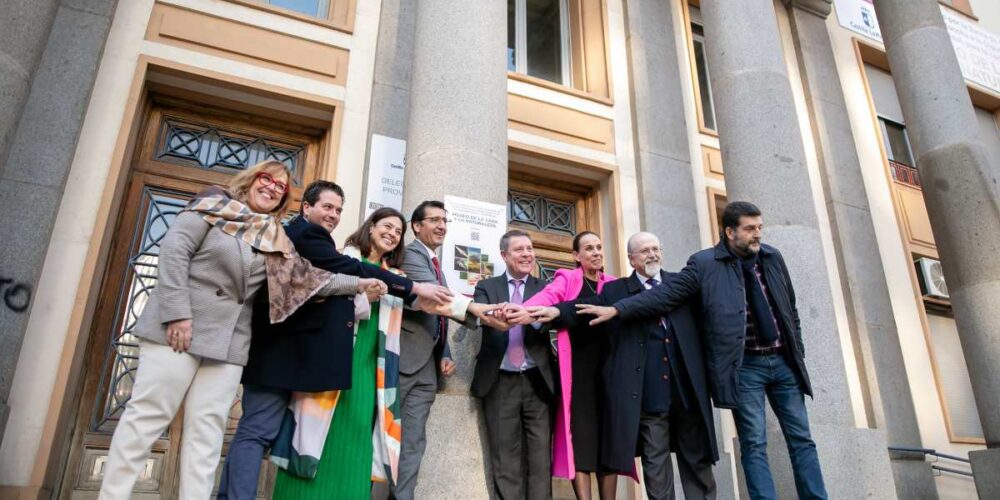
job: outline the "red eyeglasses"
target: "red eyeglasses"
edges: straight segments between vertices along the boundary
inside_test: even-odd
[[[276,181],[272,175],[266,172],[262,172],[257,174],[256,178],[260,180],[263,186],[270,187],[278,194],[284,195],[287,192],[289,187],[287,183]]]

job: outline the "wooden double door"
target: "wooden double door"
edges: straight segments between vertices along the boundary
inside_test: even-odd
[[[81,394],[72,436],[71,449],[59,492],[61,498],[96,499],[102,479],[111,437],[129,399],[138,363],[138,342],[132,332],[157,281],[159,246],[170,225],[192,196],[209,185],[226,185],[233,175],[261,161],[274,158],[289,165],[294,173],[292,189],[296,208],[304,186],[315,177],[323,131],[221,110],[212,111],[168,98],[151,97],[136,143],[126,189],[116,217],[109,258],[100,279],[100,293],[87,344]],[[134,489],[134,499],[172,499],[178,496],[178,472],[183,414],[179,414],[156,442]],[[239,394],[235,394],[225,439],[228,444],[240,416]],[[260,495],[268,497],[274,473],[261,474]]]

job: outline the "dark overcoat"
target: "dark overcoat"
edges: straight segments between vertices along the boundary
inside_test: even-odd
[[[694,298],[701,301],[697,314],[703,327],[707,367],[714,404],[721,408],[737,408],[739,401],[739,369],[743,361],[746,327],[746,294],[741,264],[727,248],[723,240],[714,247],[700,251],[691,256],[686,267],[659,286],[614,304],[622,319],[658,317]],[[804,359],[805,354],[794,290],[783,257],[777,249],[762,243],[759,255],[768,292],[777,310],[778,321],[785,339],[792,365],[798,377],[802,391],[812,397],[812,390]],[[824,265],[820,258],[815,265]]]
[[[633,470],[634,458],[639,455],[638,445],[639,425],[642,406],[646,349],[661,316],[624,320],[617,317],[603,325],[610,342],[610,351],[603,370],[606,391],[601,452],[603,465],[617,471],[625,472]],[[685,303],[665,314],[673,329],[693,393],[697,401],[694,410],[699,413],[707,431],[704,446],[712,450],[713,462],[718,460],[714,422],[708,389],[702,344],[691,306]],[[646,290],[634,271],[630,276],[605,284],[601,294],[591,298],[559,304],[560,316],[554,325],[569,327],[583,325],[594,317],[575,313],[575,303],[610,305]],[[669,280],[673,273],[661,272],[661,283]],[[671,442],[671,449],[676,450],[675,443]]]
[[[311,301],[300,308],[284,322],[273,325],[269,323],[267,302],[255,303],[249,359],[243,373],[243,383],[295,391],[317,392],[350,388],[353,349],[354,317],[353,295],[327,297]],[[331,236],[322,226],[310,223],[301,217],[296,217],[286,225],[285,231],[298,253],[316,267],[334,273],[346,274],[366,278],[378,278],[387,284],[391,295],[408,298],[413,285],[410,280],[338,252]]]

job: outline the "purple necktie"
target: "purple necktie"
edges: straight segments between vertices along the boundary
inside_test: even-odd
[[[508,361],[511,365],[520,369],[523,365],[525,358],[525,354],[523,336],[523,326],[518,325],[512,327],[509,331],[507,354]],[[522,280],[513,279],[509,281],[514,285],[514,290],[509,301],[513,304],[521,305],[523,301],[521,290]]]

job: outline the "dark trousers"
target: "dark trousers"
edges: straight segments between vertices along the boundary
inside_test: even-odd
[[[707,447],[708,433],[701,416],[696,410],[685,410],[679,400],[675,397],[669,413],[642,413],[640,417],[639,442],[645,488],[650,500],[675,499],[672,461],[670,451],[671,437],[676,442],[677,448],[676,452],[682,489],[687,500],[702,499],[714,499],[716,495],[716,485],[712,469],[713,456]]]
[[[256,498],[260,469],[264,454],[273,445],[289,403],[290,391],[246,384],[243,386],[242,403],[243,413],[229,448],[222,473],[217,499],[242,500],[252,500]]]
[[[798,378],[783,355],[779,354],[764,355],[746,355],[739,370],[740,398],[738,409],[733,412],[741,450],[741,462],[745,475],[749,494],[752,499],[777,499],[767,455],[767,434],[765,418],[765,394],[777,418],[787,444],[798,496],[802,499],[824,500],[827,496],[815,444],[811,437],[806,407]]]
[[[496,496],[503,500],[542,500],[551,498],[551,449],[550,408],[545,387],[538,368],[519,373],[501,371],[498,378],[488,394],[482,400],[486,426],[489,434],[488,438]],[[524,464],[528,468],[525,475]]]

